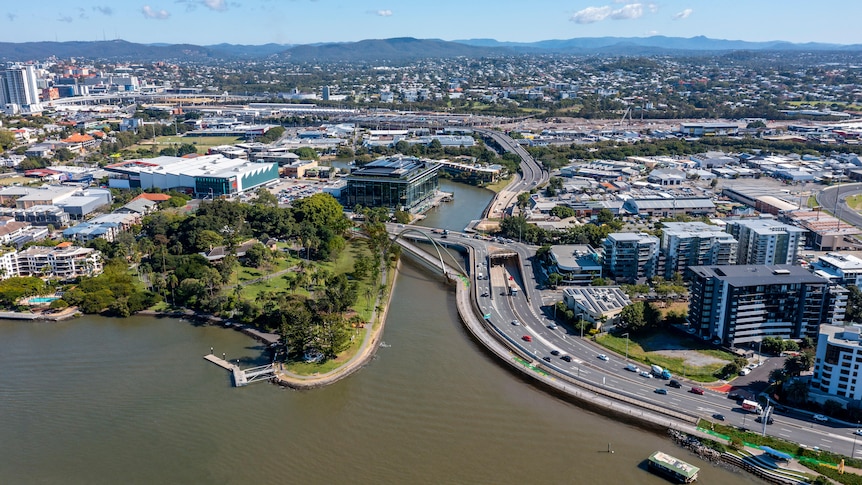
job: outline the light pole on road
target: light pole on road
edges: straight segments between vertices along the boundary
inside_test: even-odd
[[[626,337],[626,344],[625,359],[627,362],[628,358],[628,349],[629,337],[629,333],[625,333],[621,335],[625,337]]]

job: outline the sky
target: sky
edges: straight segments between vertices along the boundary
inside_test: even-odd
[[[277,0],[33,0],[26,1],[0,0],[0,42],[123,40],[140,43],[241,44],[299,44],[407,37],[450,40],[481,38],[520,42],[585,37],[645,37],[649,36],[692,37],[701,35],[716,39],[759,41],[820,42],[842,44],[862,43],[862,31],[857,24],[862,15],[862,0],[657,0],[653,3],[627,0]]]

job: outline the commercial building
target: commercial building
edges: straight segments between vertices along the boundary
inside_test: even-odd
[[[643,233],[610,233],[603,243],[603,251],[602,258],[603,274],[610,276],[617,280],[628,281],[641,281],[649,279],[656,275],[657,271],[660,241],[657,237]]]
[[[684,275],[687,268],[693,266],[735,264],[738,244],[735,238],[729,233],[722,231],[720,227],[699,222],[669,222],[663,224],[663,229],[661,243],[661,257],[664,279],[672,279],[676,273]]]
[[[593,279],[601,277],[602,273],[602,267],[598,252],[589,245],[556,245],[551,247],[549,254],[550,262],[549,272],[562,275],[564,284],[578,285],[589,285]]]
[[[801,228],[782,223],[772,219],[748,219],[746,220],[733,220],[727,221],[726,231],[734,236],[738,242],[737,264],[764,265],[770,265],[793,264],[797,261],[798,251],[804,240],[805,230]]]
[[[840,287],[830,289],[829,282],[799,266],[785,265],[729,265],[725,266],[699,266],[688,268],[691,279],[689,311],[689,324],[694,335],[733,347],[760,341],[766,336],[786,339],[816,338],[820,324],[842,322],[846,305],[846,290]]]
[[[177,190],[189,192],[201,197],[217,197],[225,195],[230,196],[249,191],[279,179],[278,167],[277,163],[255,163],[240,159],[229,159],[217,154],[191,158],[162,156],[151,159],[126,161],[106,166],[105,169],[110,173],[109,184],[110,188],[159,188],[163,190]]]
[[[665,197],[637,198],[632,198],[626,199],[623,206],[629,213],[641,216],[652,217],[673,217],[679,215],[697,216],[710,215],[715,214],[715,205],[710,199],[704,198],[687,198]]]
[[[13,115],[18,113],[29,114],[41,112],[43,109],[40,103],[39,96],[40,91],[36,82],[37,77],[35,67],[31,65],[13,65],[0,72],[0,108],[7,114]]]
[[[812,390],[847,399],[858,400],[862,399],[862,339],[860,335],[861,328],[856,325],[850,326],[822,325],[820,328],[813,373],[810,384]]]
[[[617,285],[607,287],[592,287],[564,288],[563,293],[563,299],[567,307],[573,310],[575,317],[582,319],[594,324],[598,330],[602,324],[614,324],[623,308],[632,303],[626,294]]]
[[[439,188],[438,173],[441,165],[433,161],[409,157],[395,157],[378,159],[352,172],[347,178],[347,185],[343,193],[345,205],[352,208],[357,205],[368,207],[387,207],[393,210],[415,210],[425,201],[433,197]]]

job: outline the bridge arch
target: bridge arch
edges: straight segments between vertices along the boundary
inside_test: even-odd
[[[454,256],[450,253],[446,247],[441,245],[425,231],[410,227],[404,229],[399,232],[392,238],[392,242],[394,243],[405,234],[412,233],[417,234],[432,244],[440,261],[440,267],[445,277],[446,273],[445,269],[446,264],[443,258],[441,250],[447,254],[453,261],[456,266],[456,269],[460,270],[464,276],[468,276],[468,272],[464,269]]]

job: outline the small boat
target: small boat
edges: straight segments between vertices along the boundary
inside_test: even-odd
[[[648,466],[652,471],[665,476],[673,480],[677,483],[681,483],[685,484],[694,482],[697,479],[699,468],[660,451],[656,451],[648,458]]]

